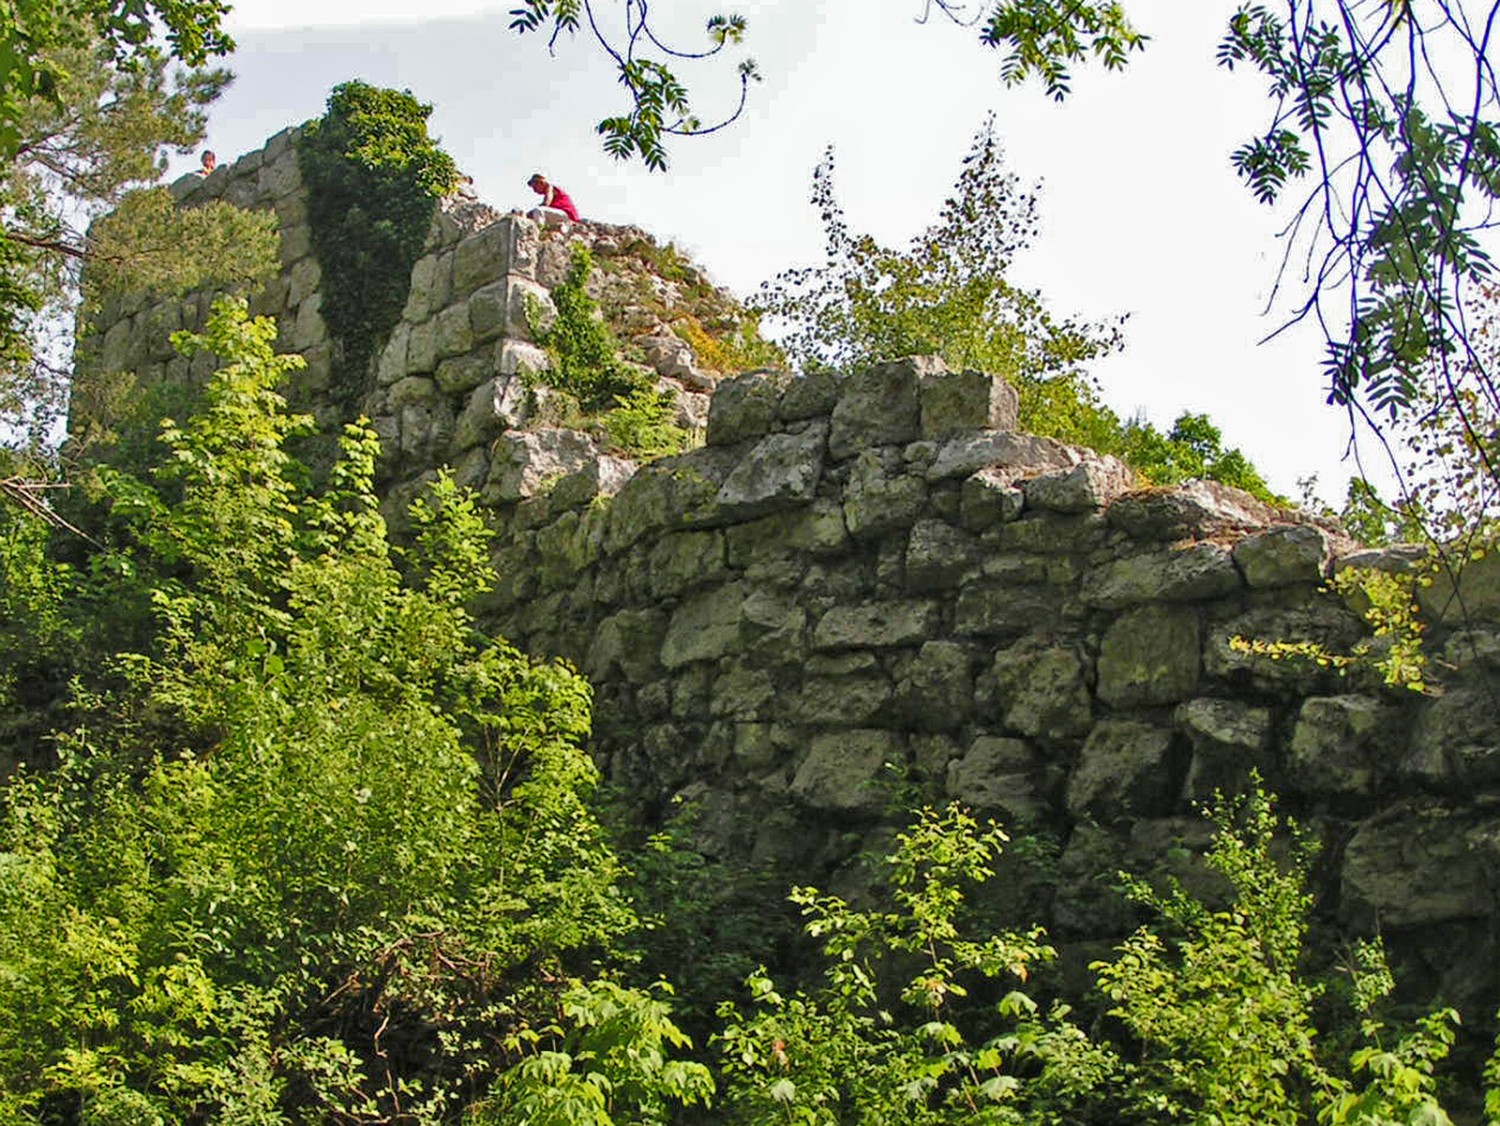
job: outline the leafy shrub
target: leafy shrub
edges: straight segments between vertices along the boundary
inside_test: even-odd
[[[558,316],[548,327],[533,324],[533,332],[550,357],[551,367],[545,378],[549,385],[576,397],[585,411],[595,412],[609,408],[619,398],[629,397],[644,384],[620,360],[620,345],[600,315],[598,305],[586,288],[594,264],[588,247],[574,246],[566,279],[550,292]]]
[[[457,166],[427,135],[426,121],[433,108],[416,100],[411,94],[352,81],[333,88],[325,115],[308,125],[298,144],[299,161],[308,190],[310,234],[324,277],[322,313],[338,346],[335,369],[341,385],[358,393],[371,358],[399,318],[407,300],[411,270],[422,249],[439,198],[457,184]]]

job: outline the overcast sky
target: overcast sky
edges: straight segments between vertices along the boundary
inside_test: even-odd
[[[1042,288],[1056,314],[1098,318],[1128,312],[1126,352],[1095,365],[1108,402],[1123,414],[1141,412],[1165,429],[1182,410],[1206,411],[1282,492],[1297,495],[1296,479],[1317,472],[1322,495],[1338,504],[1348,474],[1347,421],[1324,403],[1321,338],[1301,330],[1256,346],[1280,321],[1262,314],[1279,257],[1277,214],[1254,203],[1230,170],[1227,152],[1264,123],[1268,103],[1256,77],[1216,69],[1212,59],[1230,3],[1132,0],[1128,10],[1153,41],[1122,76],[1079,68],[1072,97],[1058,106],[1036,88],[1004,89],[998,79],[999,54],[977,45],[973,29],[915,22],[923,0],[749,0],[732,7],[750,19],[745,47],[764,75],[743,118],[721,134],[676,144],[671,171],[659,175],[612,161],[598,148],[593,123],[624,108],[608,63],[583,35],[548,58],[544,40],[508,30],[508,0],[424,0],[416,17],[410,0],[241,0],[229,20],[240,46],[230,65],[238,77],[210,117],[210,143],[224,160],[256,147],[282,127],[320,114],[331,86],[352,78],[406,88],[435,107],[430,126],[492,205],[526,206],[528,173],[540,169],[568,190],[587,217],[638,224],[688,250],[720,283],[744,295],[777,271],[821,256],[821,226],[807,201],[810,175],[826,144],[836,145],[839,193],[852,226],[901,245],[934,217],[986,112],[993,110],[1013,168],[1027,181],[1043,180],[1041,238],[1018,266],[1018,281]],[[730,61],[690,71],[697,110],[705,120],[733,101],[737,87]],[[660,8],[686,47],[699,45],[712,4],[681,0]]]

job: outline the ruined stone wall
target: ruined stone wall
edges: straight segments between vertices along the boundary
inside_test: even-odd
[[[327,340],[289,133],[228,169],[179,188],[189,205],[201,193],[278,211],[286,270],[254,305],[281,318],[284,345],[310,358],[296,393],[331,426],[358,404],[381,431],[387,508],[394,516],[441,464],[479,491],[494,519],[499,586],[482,606],[483,622],[533,653],[570,658],[595,684],[598,760],[649,820],[683,799],[698,809],[698,838],[714,856],[812,879],[854,883],[860,850],[881,847],[912,800],[957,798],[1056,848],[1027,893],[1060,940],[1109,940],[1134,923],[1109,874],[1121,868],[1174,871],[1207,831],[1191,805],[1258,772],[1324,840],[1318,874],[1330,918],[1362,932],[1383,929],[1419,985],[1486,1015],[1500,998],[1496,935],[1500,881],[1500,600],[1483,564],[1472,568],[1460,601],[1431,595],[1427,609],[1441,690],[1422,697],[1314,665],[1249,656],[1230,645],[1235,636],[1316,640],[1343,651],[1367,634],[1359,614],[1320,587],[1332,569],[1355,557],[1387,568],[1407,565],[1402,552],[1364,554],[1334,528],[1214,485],[1139,490],[1119,462],[1014,431],[1015,393],[1001,381],[912,359],[845,376],[758,372],[714,384],[662,332],[658,313],[638,316],[645,356],[679,393],[683,419],[708,426],[703,448],[642,467],[602,453],[592,434],[545,425],[546,388],[520,372],[546,363],[530,340],[526,306],[544,310],[577,238],[608,255],[629,233],[592,225],[554,234],[468,201],[447,202],[418,265],[405,315],[357,393],[328,387]],[[203,316],[207,297],[178,301],[116,299],[96,326],[91,364],[154,378],[190,378],[189,364],[164,352],[165,333]]]

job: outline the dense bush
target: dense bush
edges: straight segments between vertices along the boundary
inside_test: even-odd
[[[410,93],[375,87],[355,80],[333,88],[325,115],[309,124],[299,141],[299,161],[308,190],[311,239],[323,273],[321,312],[339,348],[335,370],[343,387],[359,390],[371,357],[399,318],[407,299],[411,270],[422,249],[439,198],[455,186],[458,172],[451,158],[427,135],[426,120],[433,107],[418,102]]]

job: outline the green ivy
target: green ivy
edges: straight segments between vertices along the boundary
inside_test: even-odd
[[[309,124],[299,142],[300,165],[308,188],[312,242],[324,274],[322,313],[335,341],[334,373],[337,383],[351,398],[362,388],[370,359],[398,320],[407,300],[411,270],[423,247],[439,198],[455,186],[458,173],[454,162],[428,135],[426,121],[433,108],[416,100],[409,92],[378,88],[357,80],[333,88],[325,116]]]
[[[547,381],[550,386],[574,396],[586,412],[608,409],[618,398],[628,398],[641,387],[641,381],[619,359],[620,345],[600,315],[598,304],[586,289],[593,266],[593,254],[584,246],[574,246],[568,275],[550,294],[558,315],[548,327],[532,326],[536,336],[552,363]]]

